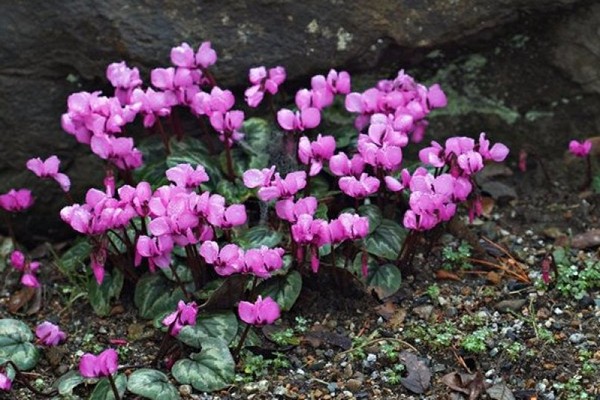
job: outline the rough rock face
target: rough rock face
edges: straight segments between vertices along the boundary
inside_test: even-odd
[[[600,4],[595,4],[588,8],[584,8],[570,16],[557,32],[556,37],[557,47],[554,56],[554,63],[564,71],[575,81],[581,84],[586,91],[600,93]]]
[[[139,67],[145,75],[150,68],[168,65],[169,48],[185,41],[196,47],[202,40],[211,40],[220,57],[214,72],[223,86],[241,86],[246,84],[247,68],[258,65],[284,65],[291,79],[342,66],[350,70],[365,70],[375,65],[391,44],[405,48],[436,47],[502,24],[524,13],[536,13],[574,4],[578,0],[456,0],[452,1],[416,0],[355,1],[339,0],[223,0],[219,2],[182,0],[145,0],[135,3],[113,0],[99,2],[49,1],[40,2],[15,1],[0,3],[0,194],[12,187],[33,187],[39,201],[26,222],[29,230],[50,238],[56,233],[46,228],[57,225],[57,211],[64,202],[61,192],[50,184],[41,183],[24,169],[25,160],[33,156],[45,157],[54,153],[63,159],[63,169],[72,176],[76,199],[89,185],[98,183],[101,172],[100,165],[71,137],[60,131],[60,115],[66,110],[66,98],[72,91],[97,90],[107,85],[103,74],[108,63],[122,60]]]

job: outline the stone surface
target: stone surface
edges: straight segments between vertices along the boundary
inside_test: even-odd
[[[406,58],[389,60],[398,53],[388,53],[389,48],[402,49],[435,48],[466,37],[477,38],[479,33],[516,19],[525,11],[530,15],[563,7],[571,7],[578,0],[504,0],[491,2],[487,0],[425,1],[404,0],[375,2],[364,0],[351,1],[337,0],[324,1],[262,0],[253,2],[226,0],[218,2],[144,0],[135,4],[123,1],[83,2],[69,0],[38,2],[1,2],[0,7],[0,194],[12,187],[33,187],[38,202],[31,212],[19,217],[19,225],[28,228],[20,232],[20,237],[58,239],[62,233],[70,232],[58,219],[57,212],[65,203],[61,191],[47,182],[41,183],[23,168],[28,157],[56,154],[63,159],[63,170],[72,176],[75,199],[81,199],[87,188],[101,183],[102,169],[88,151],[60,129],[60,115],[65,111],[67,96],[73,91],[109,89],[103,74],[108,63],[123,60],[140,68],[146,78],[150,68],[168,65],[169,48],[185,41],[196,47],[202,40],[211,40],[220,57],[214,72],[223,86],[242,87],[246,85],[247,68],[257,65],[285,65],[290,78],[295,79],[336,67],[366,71],[382,60],[399,68],[405,66]],[[507,111],[502,118],[514,120],[515,114]]]

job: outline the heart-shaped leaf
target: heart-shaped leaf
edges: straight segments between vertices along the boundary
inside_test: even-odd
[[[170,383],[168,377],[164,373],[157,370],[144,368],[137,370],[130,375],[127,384],[127,389],[131,392],[149,399],[155,400],[170,399],[179,399],[181,398],[178,391],[174,385]]]
[[[399,251],[406,235],[406,229],[394,221],[387,219],[383,219],[380,224],[365,240],[367,251],[371,254],[390,260],[395,260],[398,256]]]
[[[372,234],[381,224],[383,218],[382,213],[378,206],[371,204],[367,205],[363,205],[358,208],[358,214],[361,216],[366,216],[369,221],[369,234]]]
[[[116,400],[111,386],[108,378],[102,378],[97,384],[90,396],[89,400]],[[114,377],[113,378],[119,395],[119,399],[123,398],[123,396],[127,387],[127,377],[123,374],[119,374]]]
[[[85,262],[88,258],[92,250],[91,244],[86,240],[81,240],[71,247],[65,252],[61,256],[58,263],[59,263],[62,270],[69,271],[76,271],[80,267],[85,264]]]
[[[224,197],[225,197],[227,203],[230,204],[238,203],[242,203],[252,196],[252,191],[244,186],[242,182],[238,178],[233,182],[223,179],[218,182],[216,186],[216,192]]]
[[[234,371],[235,363],[226,343],[220,339],[210,339],[204,341],[201,353],[192,353],[189,359],[178,360],[174,365],[171,371],[174,378],[181,384],[190,384],[199,391],[208,392],[219,390],[231,384],[235,375]]]
[[[105,273],[103,281],[100,286],[95,279],[90,279],[88,282],[88,297],[94,311],[98,316],[106,316],[109,314],[111,307],[110,303],[111,299],[119,297],[123,285],[124,279],[123,275],[119,270],[115,269],[111,273],[107,272]]]
[[[198,349],[202,348],[206,339],[215,338],[222,339],[227,345],[231,342],[237,333],[238,325],[237,317],[234,313],[230,312],[210,313],[203,313],[198,316],[195,325],[188,325],[183,328],[177,337],[181,341],[187,345]]]
[[[193,281],[193,277],[191,272],[188,266],[177,257],[174,262],[175,268],[175,272],[180,281],[184,283],[188,283]],[[171,268],[161,268],[160,270],[169,280],[173,282],[177,282],[175,277]]]
[[[259,169],[267,167],[269,156],[268,150],[272,142],[271,136],[272,128],[267,120],[260,118],[248,118],[243,125],[242,130],[245,134],[244,140],[241,147],[249,156],[249,160],[248,167]]]
[[[78,372],[74,370],[70,370],[55,381],[52,386],[55,387],[60,395],[67,396],[71,395],[74,388],[81,384],[85,382],[85,380]]]
[[[0,319],[0,357],[11,360],[20,370],[30,370],[36,366],[39,356],[39,351],[32,343],[34,336],[30,328],[24,323],[18,320],[12,319]]]
[[[220,181],[222,178],[222,174],[218,164],[214,158],[209,153],[205,146],[200,140],[187,136],[183,141],[171,141],[171,153],[167,158],[167,167],[170,168],[179,164],[186,163],[190,164],[194,168],[198,165],[202,165],[205,169],[210,178],[210,182],[214,183]]]
[[[14,245],[12,239],[9,237],[4,237],[0,239],[0,272],[4,271],[7,265],[7,261],[10,255],[14,249]]]
[[[247,230],[237,237],[236,241],[243,249],[256,248],[264,245],[270,248],[276,247],[281,242],[282,238],[281,233],[274,231],[263,225],[257,225]]]
[[[173,311],[176,308],[178,301],[184,299],[184,295],[181,288],[177,287],[161,274],[145,274],[137,283],[134,296],[134,302],[138,309],[141,317],[147,319],[155,319]]]
[[[302,285],[302,278],[299,272],[296,271],[292,271],[287,274],[282,276],[275,276],[261,283],[257,288],[257,292],[264,297],[270,297],[278,303],[282,311],[286,311],[290,310],[296,301],[301,291]]]
[[[398,268],[394,264],[375,265],[371,264],[369,267],[369,272],[367,277],[368,291],[375,290],[380,299],[388,297],[398,291],[401,285],[401,274]]]

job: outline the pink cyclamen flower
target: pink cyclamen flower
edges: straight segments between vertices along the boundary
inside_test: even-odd
[[[33,287],[39,287],[40,283],[34,273],[39,269],[40,263],[35,261],[31,262],[28,261],[23,253],[19,251],[12,251],[10,258],[10,262],[15,269],[24,273],[21,278],[21,282],[24,286]]]
[[[244,256],[244,251],[235,244],[228,244],[219,250],[218,244],[213,241],[204,241],[200,247],[199,253],[205,260],[209,264],[213,264],[217,273],[222,276],[227,276],[236,273],[244,272],[245,263]]]
[[[63,191],[68,192],[70,188],[70,179],[66,174],[58,172],[60,161],[57,156],[53,155],[44,161],[40,158],[33,158],[27,161],[26,165],[28,169],[41,178],[50,178],[55,180],[60,186]]]
[[[189,325],[196,325],[196,320],[198,308],[195,302],[192,302],[187,304],[181,300],[180,300],[177,307],[177,310],[169,315],[163,319],[162,324],[169,328],[169,333],[173,336],[177,336],[184,326]]]
[[[12,381],[8,376],[6,373],[0,372],[0,390],[6,391],[10,391],[12,386]]]
[[[338,184],[342,191],[349,196],[356,198],[363,198],[371,195],[378,191],[380,184],[379,179],[369,176],[365,173],[362,173],[358,179],[353,176],[347,176],[339,179]]]
[[[197,65],[203,68],[207,68],[215,64],[217,60],[217,54],[215,50],[211,46],[211,42],[207,41],[202,43],[201,43],[195,55],[195,60]]]
[[[588,139],[582,142],[575,140],[570,141],[569,146],[569,152],[575,156],[580,157],[587,157],[591,151],[592,145],[592,140]]]
[[[280,306],[270,297],[266,297],[263,301],[262,296],[259,295],[257,299],[254,303],[243,301],[238,304],[238,313],[241,319],[248,324],[255,325],[264,325],[271,324],[280,317]]]
[[[269,278],[272,272],[281,269],[283,265],[283,260],[282,258],[285,251],[281,248],[270,249],[264,245],[259,248],[246,250],[244,256],[245,268],[245,272],[250,273],[260,278]]]
[[[310,165],[309,176],[315,176],[322,170],[323,160],[330,160],[335,150],[336,144],[335,140],[333,136],[323,136],[319,134],[316,140],[312,142],[305,136],[300,138],[298,146],[298,157],[304,165]]]
[[[66,339],[66,334],[56,325],[48,321],[45,321],[36,327],[35,334],[41,344],[51,347],[59,344]]]
[[[33,197],[30,190],[26,189],[12,189],[7,193],[0,196],[0,207],[7,211],[12,212],[17,212],[25,210],[33,205],[34,201]]]
[[[194,169],[191,165],[186,163],[187,164],[179,164],[171,168],[166,171],[166,178],[178,186],[188,189],[194,189],[202,183],[209,181],[209,178],[203,166],[199,165]]]
[[[303,131],[306,129],[316,128],[321,122],[321,114],[320,110],[314,107],[307,107],[299,111],[294,112],[288,109],[282,109],[277,112],[277,121],[282,128],[287,131]]]
[[[118,356],[116,350],[108,348],[96,356],[90,353],[86,353],[80,358],[79,369],[81,375],[86,378],[96,378],[109,376],[115,373],[118,368]]]

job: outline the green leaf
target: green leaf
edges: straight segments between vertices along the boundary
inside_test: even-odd
[[[318,199],[322,199],[331,195],[333,193],[330,191],[329,182],[322,176],[319,175],[311,177],[310,185],[310,194]]]
[[[373,233],[377,228],[381,225],[383,217],[382,213],[378,206],[371,204],[367,205],[363,205],[358,208],[358,214],[361,216],[366,216],[369,221],[369,234]]]
[[[174,385],[170,383],[168,377],[162,372],[157,370],[144,368],[137,370],[130,375],[127,384],[127,389],[133,393],[148,399],[157,400],[164,400],[179,399],[181,398],[178,391]]]
[[[378,227],[365,240],[367,250],[370,254],[390,260],[394,260],[397,258],[404,239],[406,235],[406,229],[394,221],[387,219],[383,219]]]
[[[193,281],[193,277],[191,272],[188,266],[179,258],[175,258],[174,262],[175,266],[175,271],[180,280],[184,283],[188,283]],[[160,268],[160,270],[171,282],[176,282],[175,277],[171,268]]]
[[[202,348],[206,339],[215,338],[221,339],[228,345],[235,337],[238,327],[238,321],[236,316],[232,311],[227,312],[213,313],[200,313],[194,326],[185,326],[176,338],[187,345],[198,349]]]
[[[92,245],[86,240],[81,240],[71,247],[60,257],[59,262],[64,270],[69,271],[73,271],[85,264],[85,262],[89,257],[92,250]]]
[[[236,176],[241,177],[246,170],[249,169],[249,158],[245,152],[241,148],[235,147],[229,150],[232,158],[233,169]],[[224,150],[220,153],[219,160],[219,164],[223,172],[224,171],[228,171],[227,166],[227,160],[226,151]]]
[[[398,291],[401,285],[401,275],[399,270],[394,264],[386,264],[382,265],[369,265],[369,273],[367,279],[367,281],[369,292],[374,289],[380,299],[382,299],[390,296]]]
[[[227,204],[242,203],[252,196],[253,192],[249,189],[245,187],[242,181],[239,178],[234,182],[224,179],[219,181],[216,187],[216,192],[226,198]]]
[[[281,233],[274,231],[263,225],[257,225],[245,231],[240,235],[236,239],[237,244],[245,249],[261,247],[263,245],[272,248],[277,246],[281,242],[282,238]]]
[[[111,305],[110,306],[111,299],[119,297],[123,284],[124,279],[123,275],[119,270],[115,269],[111,273],[105,272],[104,278],[102,284],[98,285],[97,281],[93,278],[89,279],[88,286],[88,295],[90,303],[96,314],[100,316],[106,316],[110,313]]]
[[[108,378],[102,378],[97,384],[90,396],[89,400],[116,400]],[[127,386],[127,377],[123,374],[119,374],[112,378],[115,380],[115,385],[119,394],[119,398],[122,398],[125,393]]]
[[[0,272],[5,271],[7,264],[7,260],[14,249],[14,245],[12,239],[9,237],[5,237],[0,239]]]
[[[278,303],[282,311],[286,311],[290,310],[296,301],[301,291],[302,285],[302,279],[300,273],[296,271],[292,271],[286,275],[280,276],[275,276],[261,283],[257,288],[257,290],[264,298],[268,296],[272,298]]]
[[[34,336],[28,325],[18,320],[12,319],[0,319],[0,357],[11,360],[21,370],[30,370],[36,366],[39,356],[39,351],[32,343]]]
[[[134,304],[139,308],[140,317],[147,319],[154,319],[162,316],[175,310],[178,301],[184,299],[184,295],[181,288],[175,286],[161,274],[145,274],[137,283],[134,296]]]
[[[59,394],[65,396],[71,395],[74,388],[86,381],[76,370],[71,370],[61,376],[54,382],[52,386],[57,389]]]
[[[254,168],[259,169],[267,167],[267,164],[269,160],[269,154],[268,150],[272,140],[271,137],[272,127],[265,119],[257,118],[250,118],[244,122],[242,130],[245,134],[244,141],[240,142],[241,147],[249,156],[248,168]]]
[[[203,344],[202,352],[198,353],[192,353],[189,359],[183,359],[176,362],[171,371],[174,378],[181,384],[190,384],[199,391],[208,392],[219,390],[230,385],[234,379],[235,373],[234,374],[235,363],[226,343],[219,339],[206,339]]]

